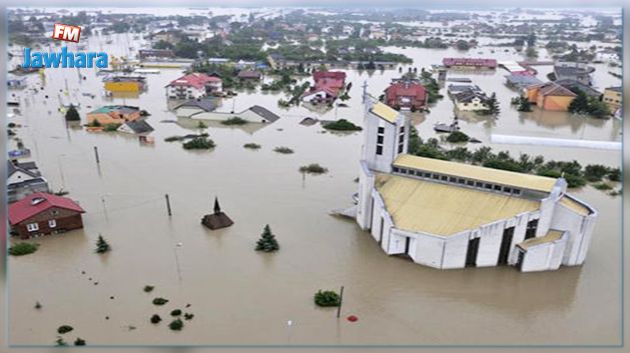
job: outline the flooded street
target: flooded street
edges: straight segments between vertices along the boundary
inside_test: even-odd
[[[328,215],[331,210],[351,205],[362,139],[361,133],[337,134],[326,132],[320,125],[306,126],[298,124],[305,116],[328,120],[345,118],[361,125],[363,115],[361,96],[365,80],[370,94],[378,97],[398,73],[398,69],[372,72],[345,70],[352,85],[347,108],[331,109],[321,115],[304,107],[280,108],[276,102],[285,95],[242,91],[235,98],[222,100],[218,111],[243,111],[256,103],[283,117],[273,124],[240,128],[211,123],[207,131],[218,147],[208,151],[185,151],[179,142],[164,142],[165,137],[200,132],[192,122],[162,122],[177,119],[167,108],[164,86],[183,74],[181,69],[162,69],[160,74],[147,76],[148,91],[135,98],[104,99],[101,78],[94,70],[82,69],[83,81],[75,69],[47,70],[43,79],[37,74],[28,75],[29,87],[44,87],[44,92],[9,91],[21,100],[21,114],[7,120],[24,125],[16,130],[55,192],[63,188],[85,209],[83,230],[31,240],[42,245],[34,255],[9,258],[9,342],[14,345],[54,345],[57,326],[68,324],[91,345],[351,344],[406,345],[453,344],[609,345],[621,342],[620,277],[621,197],[612,197],[589,186],[571,192],[600,211],[585,265],[541,273],[519,273],[514,267],[478,268],[442,271],[424,267],[402,258],[385,256],[375,241],[352,221]],[[610,141],[621,141],[621,122],[614,119],[602,120],[537,110],[520,114],[508,101],[519,93],[504,85],[505,69],[484,73],[450,73],[448,77],[469,77],[487,93],[496,92],[502,108],[497,120],[486,117],[461,117],[461,130],[483,142],[466,146],[473,150],[482,146],[553,159],[620,167],[621,151],[492,144],[490,134],[498,134]],[[58,109],[60,92],[67,85],[71,94],[61,99],[79,103],[84,124],[87,112],[107,104],[136,105],[152,114],[147,120],[154,128],[155,145],[141,145],[135,136],[107,132],[93,133],[67,124]],[[435,122],[451,122],[454,105],[442,88],[444,98],[431,107],[431,112],[412,115],[422,139],[439,136],[432,130]],[[342,316],[357,315],[356,323],[335,319],[335,310],[315,307],[312,296],[319,289],[336,289],[345,286]],[[387,50],[408,55],[418,69],[440,63],[443,57],[462,55],[454,49],[391,48]],[[142,45],[123,34],[113,36],[115,45],[105,45],[105,36],[89,36],[88,48],[118,56],[126,53],[125,47]],[[167,320],[172,309],[185,309],[196,316],[178,333],[148,321],[155,312]],[[213,232],[200,225],[202,215],[211,213],[215,195],[235,225]],[[269,224],[282,249],[275,254],[260,254],[253,249],[265,225]],[[593,76],[598,89],[622,83],[601,64]],[[298,167],[317,162],[330,171],[322,176],[302,175]],[[95,241],[101,233],[114,249],[103,257],[94,253]],[[496,60],[521,60],[522,54],[500,53],[497,47]],[[273,151],[276,146],[287,146],[296,152],[287,156]],[[150,303],[157,296],[171,300],[162,308]],[[168,217],[164,194],[169,194],[174,215]],[[251,141],[263,147],[256,152],[242,147]],[[542,81],[552,66],[537,66]],[[156,286],[152,293],[142,292],[145,285]],[[100,164],[95,163],[94,146],[99,150]],[[33,308],[38,300],[44,306],[39,311]],[[94,100],[81,93],[96,93]],[[489,55],[489,47],[479,49]]]

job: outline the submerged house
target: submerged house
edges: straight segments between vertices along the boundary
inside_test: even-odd
[[[104,106],[92,111],[87,114],[87,120],[89,125],[92,125],[96,121],[102,125],[111,124],[123,124],[126,122],[136,120],[141,118],[141,113],[139,108],[134,106],[120,105],[107,105],[109,106]]]
[[[554,82],[547,82],[547,83],[529,86],[524,91],[524,96],[528,99],[530,103],[536,104],[536,106],[543,110],[562,111],[567,111],[570,104],[577,95],[570,90]]]
[[[463,91],[456,94],[452,95],[452,97],[458,110],[463,111],[481,111],[489,109],[489,97],[484,93],[479,91],[473,90],[469,90],[467,91]]]
[[[145,77],[141,76],[112,76],[104,79],[104,87],[107,91],[114,92],[140,92],[146,90],[146,81]]]
[[[582,264],[587,254],[598,212],[586,203],[567,193],[567,182],[562,178],[552,178],[493,169],[466,164],[407,155],[410,125],[408,118],[382,103],[367,102],[364,125],[364,141],[360,163],[358,200],[355,215],[358,225],[369,232],[386,254],[404,256],[419,264],[440,269],[512,265],[524,272],[558,269],[560,265],[570,266]]]
[[[556,80],[570,79],[575,80],[585,85],[592,85],[591,73],[595,71],[595,68],[584,63],[578,62],[557,62],[554,66],[553,76],[554,76]]]
[[[324,103],[329,104],[335,101],[345,87],[345,80],[346,76],[345,72],[325,71],[317,71],[313,73],[314,85],[307,91],[302,94],[301,100],[304,102],[309,102],[315,104]]]
[[[141,136],[145,136],[151,133],[155,129],[144,119],[138,119],[134,120],[128,121],[121,125],[117,130],[119,132],[133,134]]]
[[[202,218],[202,224],[212,230],[214,230],[228,227],[233,225],[233,221],[221,210],[218,200],[218,198],[215,198],[214,209],[214,213],[206,215]]]
[[[81,214],[85,212],[79,205],[72,200],[67,198],[46,193],[34,193],[15,203],[9,205],[9,222],[13,232],[17,233],[20,238],[24,239],[46,235],[60,233],[76,229],[84,228]]]
[[[34,162],[29,162],[21,163],[9,161],[7,163],[7,199],[9,203],[18,201],[31,194],[41,192],[49,192],[49,187],[46,179],[42,176]]]
[[[394,108],[405,108],[413,110],[419,110],[425,107],[428,102],[428,95],[425,87],[418,82],[413,80],[400,80],[392,83],[385,91],[385,100],[387,105]]]
[[[202,73],[191,73],[170,82],[166,87],[166,94],[169,99],[198,99],[222,90],[222,79]]]

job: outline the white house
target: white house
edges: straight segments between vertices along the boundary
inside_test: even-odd
[[[166,86],[167,96],[170,99],[196,99],[204,97],[215,92],[220,92],[222,89],[222,81],[220,78],[211,76],[201,73],[192,73],[172,81]]]
[[[440,269],[510,265],[517,266],[522,272],[558,269],[560,265],[572,266],[583,264],[590,243],[597,211],[587,204],[568,194],[566,181],[562,178],[555,179],[415,156],[406,153],[409,136],[409,119],[382,103],[367,102],[364,125],[364,140],[360,165],[358,201],[355,214],[358,225],[369,232],[386,254],[407,256],[416,263]]]

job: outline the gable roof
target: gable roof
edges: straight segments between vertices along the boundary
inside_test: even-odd
[[[174,109],[177,109],[183,107],[198,108],[203,110],[207,112],[212,111],[216,108],[215,104],[210,100],[206,99],[193,99],[182,103],[174,107]]]
[[[489,98],[484,93],[476,91],[464,91],[454,95],[454,99],[458,102],[462,102],[466,103],[470,102],[474,99],[477,98],[483,103],[485,103]]]
[[[586,95],[594,97],[599,97],[602,93],[598,91],[590,86],[573,79],[561,79],[553,82],[564,87],[572,91],[579,90],[585,93]]]
[[[573,97],[578,96],[568,89],[554,82],[548,82],[548,83],[541,85],[539,90],[539,94],[546,96],[564,96]]]
[[[279,119],[280,119],[280,116],[279,116],[274,113],[263,107],[258,105],[255,105],[251,107],[250,106],[249,110],[264,118],[270,122],[274,122]]]
[[[397,111],[383,103],[379,102],[371,106],[370,112],[374,114],[384,120],[390,123],[395,123],[399,113]]]
[[[31,170],[27,169],[15,164],[8,160],[7,163],[7,176],[10,176],[17,172],[21,172],[26,174],[34,178],[40,177],[39,176],[39,175]]]
[[[148,133],[153,131],[155,129],[143,119],[137,119],[135,120],[126,122],[123,126],[126,126],[134,132],[134,133],[139,134]]]
[[[179,78],[170,82],[166,87],[173,86],[191,86],[200,89],[204,87],[208,83],[218,83],[223,81],[219,78],[202,73],[192,73],[187,75],[186,75]]]
[[[387,100],[394,99],[399,96],[411,96],[417,99],[422,101],[426,99],[426,91],[425,87],[420,84],[416,83],[402,81],[400,82],[393,83],[384,91],[386,92]]]
[[[433,172],[451,176],[459,176],[480,181],[485,181],[492,183],[538,191],[546,192],[550,192],[556,183],[556,179],[553,178],[484,167],[461,163],[446,161],[435,159],[404,154],[400,154],[393,163],[393,166]]]
[[[11,225],[17,224],[36,215],[52,208],[60,208],[81,213],[85,212],[80,206],[71,199],[46,193],[34,193],[14,203],[9,205],[9,220]],[[42,200],[38,202],[33,202],[33,200]]]
[[[123,114],[130,114],[139,111],[139,107],[123,105],[106,105],[108,106],[103,106],[99,108],[88,113],[89,114],[97,114],[101,113],[108,114],[114,112],[115,112]]]

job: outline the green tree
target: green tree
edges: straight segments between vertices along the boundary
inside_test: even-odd
[[[67,111],[66,112],[65,117],[66,121],[80,121],[80,116],[76,108],[71,104]]]
[[[486,113],[489,115],[498,115],[500,111],[500,109],[498,101],[496,97],[496,93],[494,92],[493,92],[486,102],[488,108]]]
[[[587,96],[583,91],[578,90],[576,93],[577,95],[571,102],[568,107],[568,112],[575,114],[584,114],[589,112],[589,104]]]
[[[255,250],[257,251],[272,252],[279,250],[279,245],[277,241],[271,231],[269,225],[266,225],[260,239],[257,242]]]
[[[103,254],[101,253],[105,253],[111,250],[111,247],[102,236],[100,233],[96,243],[96,253]]]
[[[526,97],[522,97],[521,95],[518,100],[518,105],[517,110],[520,112],[531,112],[532,110],[532,105],[528,98]]]

